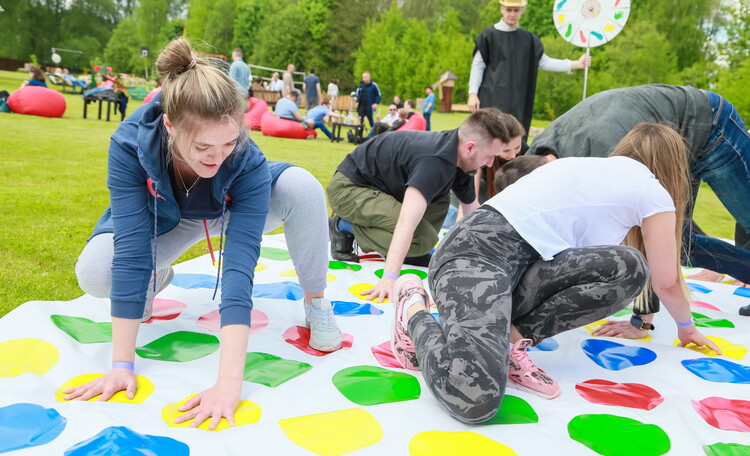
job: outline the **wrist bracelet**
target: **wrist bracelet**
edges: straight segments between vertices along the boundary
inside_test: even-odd
[[[126,369],[132,371],[134,371],[134,362],[127,362],[113,361],[112,364],[112,369],[119,368]]]
[[[396,280],[399,278],[399,274],[394,273],[390,272],[384,272],[383,275],[383,277],[388,277],[393,279]]]
[[[677,325],[681,327],[685,327],[690,326],[693,322],[692,317],[688,322],[684,323],[676,322]]]

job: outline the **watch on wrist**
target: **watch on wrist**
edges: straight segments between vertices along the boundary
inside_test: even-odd
[[[638,329],[643,330],[654,330],[655,326],[651,323],[647,322],[639,315],[632,315],[630,319],[631,324]]]

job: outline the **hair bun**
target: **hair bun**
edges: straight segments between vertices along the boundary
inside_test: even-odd
[[[182,74],[195,66],[197,62],[194,55],[190,44],[187,39],[181,37],[175,39],[165,46],[156,61],[156,65],[159,75],[166,79],[172,79]]]

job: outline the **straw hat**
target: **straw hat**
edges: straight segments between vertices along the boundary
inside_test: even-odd
[[[527,5],[527,0],[499,0],[501,6],[510,7],[526,7]]]

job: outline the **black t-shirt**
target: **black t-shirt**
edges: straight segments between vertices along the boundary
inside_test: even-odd
[[[212,219],[221,217],[222,213],[222,205],[217,202],[213,195],[212,184],[212,179],[207,179],[201,178],[189,192],[189,197],[185,197],[185,189],[178,184],[173,165],[171,161],[168,167],[173,193],[179,208],[181,217],[185,219],[195,220]]]
[[[395,131],[382,134],[359,146],[345,158],[339,166],[337,170],[357,185],[372,188],[387,193],[402,203],[407,186],[412,186],[418,189],[429,204],[441,201],[453,190],[460,201],[467,204],[474,201],[475,195],[472,177],[457,167],[458,130],[439,132],[409,131]]]

